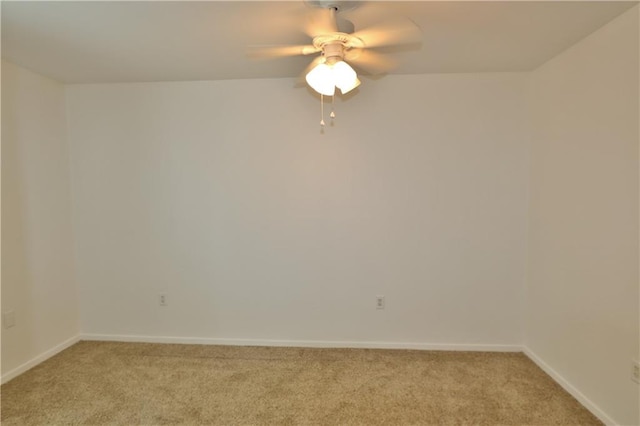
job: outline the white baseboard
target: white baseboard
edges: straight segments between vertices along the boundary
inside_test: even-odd
[[[248,346],[300,347],[321,348],[357,348],[380,349],[405,349],[451,351],[477,351],[500,352],[522,352],[522,346],[518,345],[488,344],[449,344],[427,343],[386,342],[372,341],[335,341],[305,340],[284,340],[250,339],[208,338],[129,335],[91,334],[81,334],[81,340],[153,343],[192,344],[217,345]]]
[[[80,335],[77,335],[59,344],[35,357],[21,365],[2,375],[0,381],[3,384],[50,358],[81,340]]]
[[[604,423],[609,426],[613,426],[618,424],[594,403],[590,400],[560,374],[552,368],[530,349],[523,345],[523,353],[527,356],[544,371],[550,376],[564,389],[583,405],[587,409]]]

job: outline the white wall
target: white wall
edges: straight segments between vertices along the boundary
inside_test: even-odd
[[[16,326],[2,330],[2,376],[4,381],[17,372],[21,367],[78,335],[79,325],[71,224],[71,207],[68,152],[66,133],[64,90],[63,85],[3,61],[2,68],[2,313],[15,312]]]
[[[616,422],[627,425],[640,423],[638,385],[630,381],[631,361],[639,358],[638,193],[638,139],[638,10],[637,6],[532,73],[533,138],[531,152],[529,265],[526,330],[526,347]]]
[[[403,344],[520,345],[525,256],[526,206],[525,74],[519,74],[389,76],[363,85],[359,95],[337,105],[336,125],[319,134],[320,104],[306,89],[294,89],[292,80],[268,80],[68,86],[67,99],[72,162],[83,334],[191,337],[283,341],[381,342]],[[386,310],[375,310],[375,296],[386,295]],[[158,293],[167,293],[168,307],[158,307]]]

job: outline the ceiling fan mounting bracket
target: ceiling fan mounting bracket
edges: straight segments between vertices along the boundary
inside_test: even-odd
[[[333,9],[337,12],[342,12],[355,9],[359,6],[358,1],[352,1],[330,0],[305,0],[305,3],[309,6],[315,8],[329,9]]]

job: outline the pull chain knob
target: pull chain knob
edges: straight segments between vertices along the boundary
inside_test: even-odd
[[[333,95],[332,98],[332,109],[330,115],[330,116],[332,119],[336,116],[334,111],[335,99],[335,95]]]

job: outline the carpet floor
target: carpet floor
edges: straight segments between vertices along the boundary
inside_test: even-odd
[[[250,425],[254,424],[273,425],[416,425],[439,424],[512,425],[601,425],[599,421],[522,353],[457,352],[396,350],[249,347],[99,342],[80,342],[2,386],[1,391],[1,420],[3,425],[55,425],[78,424],[158,425],[165,424]]]

